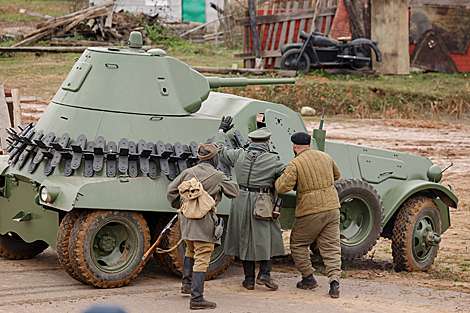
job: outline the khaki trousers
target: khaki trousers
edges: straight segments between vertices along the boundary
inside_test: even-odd
[[[341,274],[341,260],[340,231],[339,227],[340,221],[340,214],[339,209],[331,210],[312,214],[296,218],[291,232],[290,241],[290,245],[292,256],[296,267],[301,273],[304,278],[315,272],[311,262],[309,247],[315,240],[320,251],[326,269],[326,273],[329,278],[329,282],[336,281],[338,282]]]
[[[184,240],[186,244],[186,251],[185,256],[187,257],[194,258],[194,262],[193,271],[196,272],[206,272],[207,268],[209,265],[212,252],[214,249],[215,244],[207,242],[195,241]]]

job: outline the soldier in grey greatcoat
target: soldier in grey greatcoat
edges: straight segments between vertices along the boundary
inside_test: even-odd
[[[191,293],[190,309],[208,309],[217,307],[215,303],[207,301],[203,298],[204,284],[206,271],[210,261],[211,254],[214,249],[215,244],[220,245],[220,239],[214,237],[215,224],[217,221],[217,216],[211,209],[204,217],[197,219],[186,218],[181,212],[179,215],[181,238],[184,239],[187,247],[184,261],[181,293]],[[168,187],[167,197],[172,207],[179,209],[182,201],[178,188],[182,182],[190,180],[195,177],[201,182],[204,189],[215,201],[215,206],[221,201],[222,193],[231,199],[237,197],[239,193],[238,185],[230,180],[221,172],[216,170],[218,163],[218,147],[212,143],[200,144],[198,150],[199,164],[180,173]]]
[[[240,196],[232,201],[225,242],[225,255],[238,255],[243,264],[245,279],[242,284],[247,290],[253,290],[255,286],[255,261],[260,261],[260,270],[256,279],[256,283],[275,290],[279,287],[272,279],[270,275],[272,264],[272,257],[285,254],[280,224],[278,220],[264,220],[255,218],[253,214],[255,202],[260,193],[267,193],[274,198],[274,182],[283,172],[285,168],[278,155],[269,151],[268,142],[272,132],[265,126],[247,135],[252,141],[247,149],[240,149],[230,150],[225,147],[225,133],[233,127],[232,117],[223,118],[218,134],[213,139],[219,146],[219,156],[221,161],[234,168],[236,179],[240,189]]]

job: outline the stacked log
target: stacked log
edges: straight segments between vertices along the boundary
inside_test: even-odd
[[[89,40],[95,40],[103,42],[109,42],[125,40],[130,32],[134,30],[138,30],[142,28],[137,18],[118,13],[113,13],[115,0],[108,0],[98,5],[90,7],[61,17],[51,18],[37,25],[37,30],[26,35],[24,39],[12,46],[15,47],[20,47],[37,41],[47,39],[55,39],[67,37],[73,37],[76,35],[81,35]]]

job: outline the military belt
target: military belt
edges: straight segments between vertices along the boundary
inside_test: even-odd
[[[241,185],[239,185],[239,189],[242,190],[251,192],[262,193],[274,193],[273,190],[273,188],[256,188],[248,187]]]

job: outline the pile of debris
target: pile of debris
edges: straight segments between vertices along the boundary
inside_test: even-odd
[[[141,18],[134,16],[121,13],[113,13],[115,0],[108,0],[98,5],[60,17],[52,17],[48,16],[47,20],[37,25],[37,30],[25,36],[23,40],[12,46],[19,47],[41,40],[51,40],[57,42],[64,41],[64,38],[80,36],[99,43],[100,42],[107,45],[110,42],[126,41],[131,31],[144,29],[141,25]],[[149,19],[149,26],[156,22],[157,16]],[[28,14],[32,12],[24,12]]]

